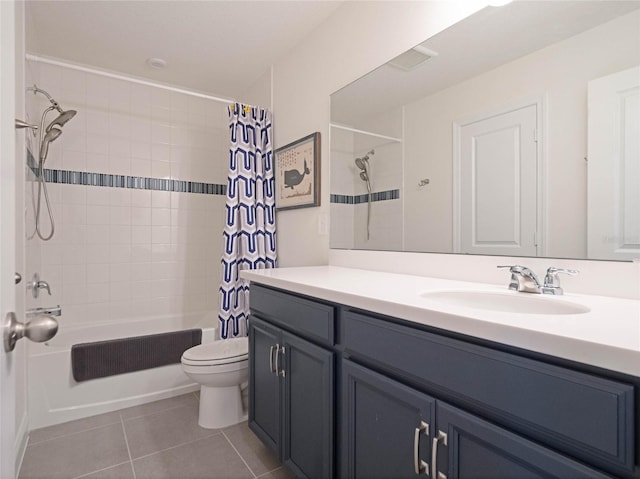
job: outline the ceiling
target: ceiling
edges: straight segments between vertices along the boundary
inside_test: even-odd
[[[559,1],[519,0],[502,7],[488,7],[476,13],[420,44],[438,54],[409,72],[404,71],[386,64],[340,90],[332,95],[331,104],[332,122],[344,125],[355,126],[367,119],[398,106],[407,104],[521,57],[640,8],[640,1],[605,1],[567,0]]]
[[[96,67],[225,97],[236,98],[266,72],[271,65],[293,48],[341,5],[341,1],[264,1],[114,0],[55,0],[26,0],[26,44],[28,53]],[[159,70],[151,67],[144,62],[151,57],[163,58],[167,63],[166,68]]]

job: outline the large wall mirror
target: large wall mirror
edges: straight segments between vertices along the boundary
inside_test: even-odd
[[[331,248],[617,260],[626,261],[640,257],[640,1],[530,1],[522,0],[500,7],[488,7],[424,42],[331,95]]]

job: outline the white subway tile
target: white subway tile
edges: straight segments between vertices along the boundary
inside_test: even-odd
[[[109,240],[110,244],[114,245],[119,244],[117,245],[129,244],[130,246],[131,240],[131,225],[112,225],[110,228]]]
[[[152,149],[150,141],[142,141],[135,139],[131,141],[131,154],[132,158],[136,158],[148,160],[151,160],[152,156]]]
[[[170,226],[171,222],[170,209],[166,208],[152,208],[152,226]]]
[[[109,225],[132,225],[132,210],[130,206],[109,206]]]
[[[131,272],[131,263],[120,263],[122,264],[114,263],[109,264],[109,279],[111,283],[114,283],[128,281],[130,280]]]
[[[86,268],[87,276],[87,284],[100,283],[109,283],[109,278],[110,268],[108,264],[87,264]]]
[[[146,262],[144,263],[139,263],[135,262],[130,264],[130,277],[133,282],[149,281],[152,279],[151,270],[151,263]],[[138,261],[135,258],[134,261]]]
[[[100,303],[104,303],[109,301],[110,297],[109,290],[110,285],[107,281],[102,283],[91,283],[87,284],[87,298],[86,302],[90,304]]]
[[[154,209],[157,208],[170,208],[171,202],[171,196],[170,192],[166,191],[151,191],[151,205]]]
[[[132,224],[135,225],[144,226],[151,225],[151,212],[152,208],[144,207],[139,207],[135,206],[131,208],[132,214]]]
[[[132,258],[132,250],[130,244],[109,244],[109,261],[111,264],[126,263],[131,262]]]
[[[151,161],[147,159],[133,158],[131,160],[131,176],[146,177],[151,177],[152,170],[151,167]]]
[[[167,161],[152,161],[151,165],[152,171],[152,178],[168,179],[172,177],[171,172],[171,163]]]
[[[131,190],[131,205],[135,207],[151,207],[151,190],[136,190]]]
[[[152,255],[151,250],[151,244],[132,244],[132,261],[137,262],[151,262]]]
[[[87,133],[85,138],[86,152],[107,155],[109,152],[109,137],[106,133],[102,132],[97,132],[95,133]]]
[[[106,244],[87,244],[87,264],[108,264],[110,256],[109,250],[109,246]]]
[[[104,225],[109,224],[110,212],[110,206],[103,204],[88,204],[86,212],[86,223],[89,225]]]
[[[132,296],[131,293],[131,281],[124,281],[120,282],[109,282],[109,298],[111,302],[118,302],[123,301],[130,300]]]
[[[168,226],[152,226],[152,244],[167,244],[171,243],[171,228]]]
[[[143,226],[133,225],[132,228],[132,244],[151,244],[151,226]]]

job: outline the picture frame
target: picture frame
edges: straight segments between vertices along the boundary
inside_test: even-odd
[[[320,132],[315,132],[275,150],[275,170],[276,210],[284,210],[320,206]]]

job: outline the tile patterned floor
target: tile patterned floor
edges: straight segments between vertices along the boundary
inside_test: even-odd
[[[198,426],[198,396],[193,393],[32,431],[19,475],[19,479],[187,479],[204,478],[237,479],[290,479],[294,476],[279,463],[277,457],[259,441],[249,429],[246,422],[223,429],[203,429]]]

